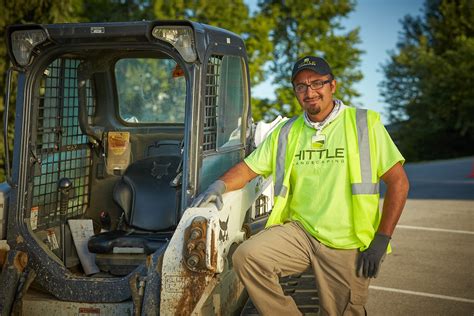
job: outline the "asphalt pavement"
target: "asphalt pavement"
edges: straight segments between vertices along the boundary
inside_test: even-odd
[[[371,283],[369,300],[367,310],[369,315],[474,315],[474,157],[410,164],[405,166],[410,182],[409,198],[392,240],[393,253],[387,256],[379,276]]]

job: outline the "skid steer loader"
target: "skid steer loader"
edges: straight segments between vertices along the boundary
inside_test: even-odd
[[[7,28],[7,46],[12,65],[7,74],[4,127],[4,144],[8,144],[8,126],[14,124],[14,147],[11,159],[6,146],[6,181],[0,185],[0,259],[1,266],[0,315],[231,315],[239,312],[246,300],[244,288],[232,271],[231,254],[241,242],[263,227],[273,204],[271,179],[257,178],[241,190],[224,195],[224,208],[219,212],[214,205],[196,208],[189,207],[193,199],[226,170],[249,154],[254,149],[250,102],[248,62],[243,39],[229,31],[190,21],[144,21],[140,22],[37,25],[14,25]],[[8,119],[9,105],[12,93],[16,95],[14,122]],[[17,81],[16,91],[10,91],[13,76]]]

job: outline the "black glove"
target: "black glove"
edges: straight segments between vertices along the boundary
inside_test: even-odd
[[[366,278],[373,277],[377,277],[381,261],[387,250],[388,245],[391,237],[380,233],[376,233],[375,236],[370,245],[365,251],[359,253],[356,271],[358,276],[360,276],[360,271],[361,269],[363,274]]]
[[[204,206],[214,201],[218,210],[221,210],[223,206],[222,195],[226,190],[226,186],[223,180],[217,180],[211,184],[206,190],[196,197],[190,207],[197,207]]]

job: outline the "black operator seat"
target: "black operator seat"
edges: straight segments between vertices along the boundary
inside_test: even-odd
[[[99,254],[124,253],[143,253],[148,254],[152,253],[170,239],[177,225],[178,221],[181,192],[180,179],[181,166],[182,162],[180,141],[161,141],[148,148],[148,153],[154,155],[134,162],[125,170],[122,177],[116,184],[113,191],[113,198],[122,210],[127,229],[105,232],[91,237],[88,243],[88,247],[91,252]]]

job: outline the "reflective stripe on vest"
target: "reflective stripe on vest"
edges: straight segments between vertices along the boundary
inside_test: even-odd
[[[370,148],[368,130],[367,109],[356,109],[356,124],[358,136],[358,144],[360,156],[361,183],[356,183],[352,184],[352,195],[365,194],[379,194],[379,183],[372,183],[372,175],[370,155]],[[284,124],[280,131],[278,142],[276,165],[275,194],[282,197],[286,196],[288,189],[287,187],[283,185],[285,173],[285,168],[286,150],[289,133],[292,126],[298,117],[293,117]]]
[[[283,126],[280,131],[278,139],[277,149],[276,170],[276,176],[274,190],[275,188],[275,194],[279,196],[285,197],[287,193],[288,188],[283,185],[285,172],[286,147],[287,146],[288,136],[291,128],[298,117],[299,116],[295,116],[287,121]]]
[[[361,183],[352,183],[352,195],[363,194],[379,194],[379,183],[372,183],[372,176],[370,150],[369,137],[368,130],[367,109],[356,109],[356,123],[358,138],[358,145],[360,157]]]

